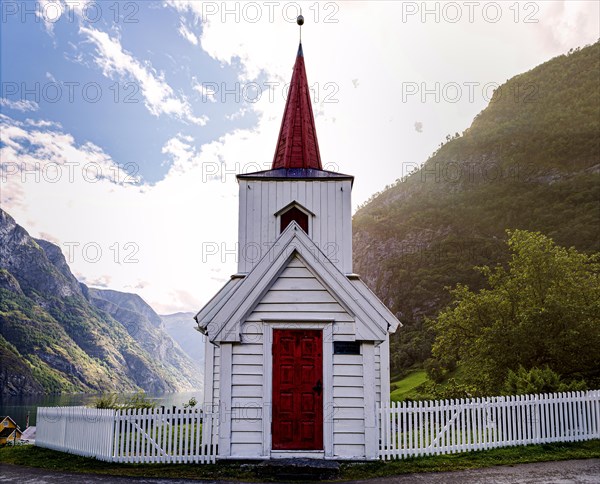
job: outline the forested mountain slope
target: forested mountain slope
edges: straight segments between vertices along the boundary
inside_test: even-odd
[[[353,238],[355,269],[406,325],[393,337],[391,358],[393,372],[421,363],[429,356],[432,338],[423,327],[423,317],[434,316],[451,299],[445,287],[463,283],[473,288],[480,288],[485,280],[472,266],[501,263],[507,260],[505,244],[507,228],[539,231],[553,238],[557,244],[588,252],[600,251],[600,42],[551,60],[508,81],[496,91],[487,108],[480,113],[465,132],[450,138],[415,172],[374,197],[355,214]]]
[[[89,289],[73,276],[59,247],[49,242],[33,238],[6,213],[0,209],[0,394],[19,394],[53,392],[74,392],[135,391],[140,389],[158,392],[198,388],[200,378],[189,359],[160,326],[154,328],[147,320],[148,308],[144,307],[145,314],[136,313],[130,306],[127,313],[114,314],[130,324],[123,324],[95,305]],[[154,321],[161,325],[160,318],[154,313]],[[131,299],[131,295],[123,295],[124,300]],[[166,354],[161,353],[160,348],[167,348]],[[113,304],[109,311],[118,306]]]

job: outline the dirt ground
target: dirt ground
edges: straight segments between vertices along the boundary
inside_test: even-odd
[[[526,464],[511,466],[501,466],[474,470],[451,472],[412,474],[362,481],[352,481],[352,484],[408,484],[412,483],[431,484],[563,484],[569,483],[600,484],[600,459],[589,459]],[[65,473],[10,465],[0,465],[0,483],[37,484],[76,484],[99,483],[122,484],[135,482],[141,484],[181,484],[216,483],[216,481],[201,481],[119,477]],[[219,484],[225,484],[232,481],[219,481]]]

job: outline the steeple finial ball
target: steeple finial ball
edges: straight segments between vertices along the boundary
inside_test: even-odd
[[[300,14],[297,18],[297,23],[300,27],[301,26],[304,24],[304,17],[301,15]]]

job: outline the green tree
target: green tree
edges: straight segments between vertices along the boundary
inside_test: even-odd
[[[527,370],[547,367],[556,373],[565,382],[583,379],[590,387],[597,387],[600,379],[600,254],[588,255],[558,246],[548,237],[538,232],[508,231],[508,245],[511,255],[507,268],[500,266],[494,268],[484,267],[478,268],[486,278],[488,287],[475,293],[464,285],[459,285],[451,291],[453,302],[441,312],[435,320],[429,322],[436,335],[432,351],[434,357],[447,366],[456,363],[464,368],[464,380],[484,393],[499,393],[504,389],[509,370],[517,371],[520,366]]]

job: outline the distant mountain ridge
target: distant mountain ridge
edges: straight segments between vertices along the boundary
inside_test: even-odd
[[[114,317],[113,311],[118,314],[119,310],[122,314],[125,319],[128,316],[137,319],[158,328],[162,325],[161,317],[137,294],[123,292],[107,289],[101,289],[89,288],[89,295],[97,306],[109,303],[108,307],[112,310],[106,310]],[[119,321],[120,319],[115,317]]]
[[[203,360],[192,358],[171,335],[160,316],[138,295],[111,290],[89,288],[89,300],[98,308],[106,312],[123,325],[128,332],[148,354],[158,359],[164,366],[166,371],[175,379],[180,378],[190,383],[194,389],[202,389]],[[187,340],[189,345],[203,347],[202,335],[192,329],[193,333],[188,335]]]
[[[354,268],[374,291],[398,316],[405,326],[393,336],[391,350],[392,372],[399,372],[423,363],[430,353],[432,336],[423,326],[424,317],[432,317],[451,300],[445,287],[463,283],[475,289],[483,287],[484,278],[472,267],[506,262],[508,255],[504,242],[507,228],[539,231],[553,238],[557,244],[588,252],[600,251],[600,41],[592,45],[555,58],[523,74],[517,75],[498,88],[488,106],[474,120],[470,128],[460,135],[451,136],[418,170],[375,196],[356,213],[353,219]]]
[[[194,362],[198,362],[202,369],[204,369],[205,355],[205,336],[199,333],[196,329],[197,326],[194,320],[195,313],[189,312],[180,312],[172,314],[160,316],[165,330],[180,346],[183,350]]]
[[[59,247],[45,240],[34,239],[4,211],[0,208],[0,395],[54,392],[95,392],[108,391],[129,392],[141,389],[152,392],[159,392],[198,389],[201,385],[201,370],[164,331],[160,317],[138,296],[109,291],[90,289],[73,276]]]

